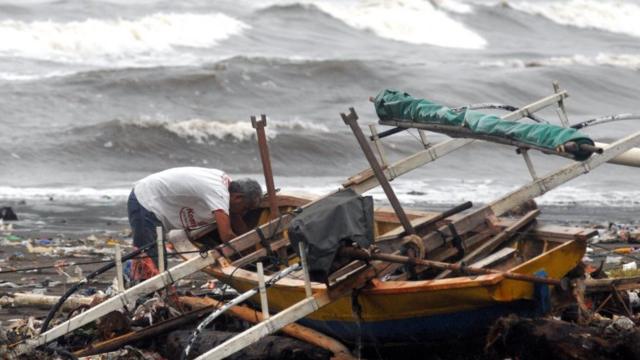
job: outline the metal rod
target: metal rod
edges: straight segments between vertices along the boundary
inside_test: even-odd
[[[396,214],[404,229],[406,234],[416,234],[406,214],[400,204],[384,173],[370,147],[362,131],[357,123],[358,116],[353,108],[349,108],[350,111],[348,115],[341,113],[341,116],[345,124],[349,125],[369,163],[379,183],[383,189]]]
[[[118,292],[122,292],[125,290],[123,273],[122,258],[121,250],[120,245],[119,243],[116,243],[115,248],[115,256],[116,270],[117,286],[117,290]]]
[[[261,310],[263,314],[264,319],[268,319],[270,317],[268,303],[267,295],[266,291],[264,275],[264,271],[262,262],[257,262],[257,271],[259,284],[259,288],[261,303]]]
[[[156,240],[157,244],[158,260],[158,269],[161,274],[165,271],[165,265],[164,254],[165,252],[163,234],[163,230],[161,226],[157,226],[156,229],[157,236]]]
[[[378,136],[378,139],[381,139],[392,135],[403,131],[407,130],[407,128],[397,127],[393,128],[392,128],[379,133],[377,136]],[[371,137],[370,135],[370,140],[374,140],[372,135]]]
[[[303,242],[299,242],[299,249],[303,272],[304,277],[305,289],[305,293],[307,298],[312,296],[313,295],[311,287],[310,278],[307,261],[306,254],[306,249]]]
[[[267,117],[263,113],[260,120],[258,121],[255,116],[251,116],[252,127],[256,130],[259,149],[267,190],[270,212],[270,218],[273,219],[279,217],[279,212],[276,200],[276,194],[268,146],[265,128],[267,125]]]

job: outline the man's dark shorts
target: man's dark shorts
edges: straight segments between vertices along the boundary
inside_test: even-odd
[[[138,201],[133,190],[130,194],[128,201],[128,218],[132,231],[133,241],[133,245],[139,248],[151,243],[156,244],[157,235],[156,228],[163,225],[162,224],[153,213],[144,208]],[[144,251],[153,258],[154,262],[158,265],[157,254],[157,246],[154,246]],[[166,267],[166,255],[165,257],[165,269]]]

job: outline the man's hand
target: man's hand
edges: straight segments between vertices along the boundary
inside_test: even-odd
[[[231,228],[231,224],[229,216],[222,210],[215,210],[213,214],[217,224],[217,227],[220,238],[223,242],[227,242],[231,240],[236,237],[236,235]]]

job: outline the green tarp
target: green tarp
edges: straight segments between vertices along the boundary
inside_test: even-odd
[[[386,89],[379,93],[374,100],[377,116],[383,121],[405,121],[453,126],[462,126],[478,134],[497,136],[506,138],[527,144],[545,148],[555,151],[559,146],[571,141],[581,144],[587,144],[594,145],[593,140],[575,129],[548,124],[531,124],[502,120],[498,116],[485,114],[473,110],[453,111],[448,107],[423,99],[417,99],[404,92]],[[580,152],[574,154],[576,160],[582,161],[589,157],[590,153]]]

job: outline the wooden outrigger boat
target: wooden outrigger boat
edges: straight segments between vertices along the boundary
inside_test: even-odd
[[[507,313],[540,314],[548,310],[549,286],[564,288],[567,283],[563,279],[580,261],[584,254],[587,239],[594,235],[594,231],[545,225],[536,222],[537,210],[532,208],[515,217],[509,211],[606,162],[615,162],[638,166],[634,147],[640,145],[640,131],[609,145],[573,144],[574,148],[546,149],[548,153],[581,159],[542,177],[536,174],[526,150],[538,148],[512,139],[505,143],[519,147],[530,171],[533,181],[491,203],[464,214],[460,213],[466,206],[442,213],[418,211],[404,212],[388,182],[411,170],[435,160],[477,139],[492,140],[494,135],[476,135],[447,126],[443,132],[469,138],[449,140],[430,146],[423,140],[426,149],[393,164],[387,163],[383,152],[379,150],[380,165],[357,125],[357,116],[353,110],[342,119],[352,128],[372,168],[349,178],[335,194],[347,191],[361,194],[379,185],[383,187],[393,209],[378,209],[375,213],[375,244],[368,252],[353,248],[338,254],[348,259],[323,283],[310,283],[305,248],[302,244],[297,255],[285,231],[297,214],[290,209],[308,209],[334,195],[313,200],[275,195],[269,166],[264,166],[270,201],[247,218],[257,228],[224,244],[213,247],[111,298],[83,313],[15,347],[12,356],[46,344],[112,311],[126,306],[138,297],[163,288],[197,271],[204,270],[243,293],[237,301],[251,298],[258,303],[258,288],[265,288],[262,271],[254,271],[254,263],[277,254],[283,266],[300,261],[300,269],[285,278],[277,265],[270,266],[265,277],[268,289],[260,298],[265,317],[261,322],[202,355],[198,359],[223,358],[295,321],[348,342],[399,344],[465,336],[480,331],[498,317]],[[556,103],[564,113],[562,102],[567,96],[566,92],[557,90],[555,94],[507,114],[501,119],[516,120]],[[188,241],[174,240],[174,246],[178,252],[193,249],[195,245]],[[396,122],[392,125],[438,131],[439,127]],[[253,119],[262,144],[266,117],[261,125]],[[189,239],[196,239],[211,229],[202,229],[189,234]],[[372,140],[378,149],[380,136],[373,130]],[[268,153],[262,146],[263,163]],[[296,269],[290,265],[285,271],[289,273]]]
[[[549,293],[546,285],[507,279],[499,274],[474,276],[463,276],[432,280],[376,280],[356,294],[361,318],[354,315],[353,297],[345,296],[300,320],[302,324],[349,343],[357,342],[393,345],[466,337],[484,330],[500,316],[512,313],[527,315],[543,314],[548,307]],[[534,224],[524,235],[507,244],[490,259],[485,259],[469,266],[484,267],[517,273],[561,279],[579,263],[585,252],[586,240],[595,234],[593,230]],[[305,298],[305,285],[301,273],[281,280],[267,290],[270,310],[278,313]],[[211,266],[204,270],[242,293],[258,286],[259,280],[255,271],[241,269],[231,266]],[[488,226],[483,222],[462,236],[467,240],[478,234],[487,239],[500,233],[519,222],[519,218],[503,218]],[[375,218],[378,239],[395,232],[401,226],[392,209],[376,209]],[[308,201],[290,196],[282,196],[278,203],[283,213]],[[411,210],[408,215],[411,220],[435,218],[438,213]],[[196,249],[189,241],[174,242],[177,251],[183,252]],[[260,211],[259,224],[269,221],[269,209],[266,203]],[[313,292],[326,291],[326,284],[312,283]],[[482,243],[476,237],[466,251],[471,251]],[[253,299],[256,305],[260,303],[257,295]],[[443,220],[442,225],[451,221]]]

